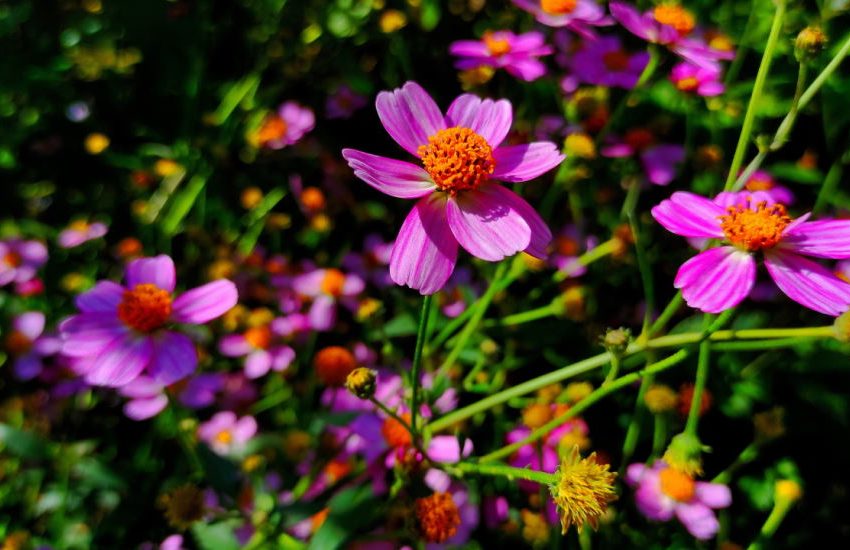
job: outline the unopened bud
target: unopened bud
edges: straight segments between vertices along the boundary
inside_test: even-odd
[[[615,355],[619,356],[623,354],[627,349],[631,339],[631,333],[629,329],[621,327],[617,329],[608,329],[602,338],[602,344],[606,350]]]
[[[787,479],[778,480],[775,485],[775,498],[777,501],[782,500],[791,503],[795,502],[802,497],[802,489],[799,483],[793,480]]]
[[[363,367],[355,368],[347,377],[345,384],[346,388],[354,395],[359,398],[364,400],[373,398],[376,388],[377,371]]]
[[[827,41],[827,37],[821,28],[816,26],[808,26],[799,33],[795,41],[795,56],[800,62],[814,59],[825,47]]]

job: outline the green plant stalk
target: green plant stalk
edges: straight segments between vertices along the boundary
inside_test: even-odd
[[[513,326],[531,322],[548,317],[558,315],[563,309],[558,305],[553,303],[538,308],[506,316],[501,319],[494,319],[484,322],[484,327],[501,326]]]
[[[747,109],[737,145],[724,187],[724,191],[730,191],[735,182],[743,161],[744,156],[748,147],[756,115],[756,106],[760,100],[763,89],[776,48],[786,9],[786,0],[777,0],[777,6],[773,19],[765,50],[760,63],[753,89]]]
[[[422,358],[422,352],[425,341],[428,322],[431,310],[431,302],[434,295],[426,295],[423,299],[413,359],[411,374],[411,387],[412,391],[411,400],[411,419],[410,426],[414,441],[416,441],[418,432],[417,423],[417,419],[419,403],[419,382]]]
[[[820,188],[811,214],[816,215],[822,212],[827,205],[829,196],[832,196],[837,188],[843,173],[843,154],[839,156],[830,168]]]
[[[647,64],[643,70],[636,84],[629,93],[625,95],[611,114],[602,130],[597,135],[594,141],[597,147],[603,142],[605,137],[610,133],[613,123],[617,121],[628,106],[632,101],[636,94],[650,79],[659,65],[660,57],[658,49],[654,44],[649,44],[649,51],[650,57]]]
[[[627,213],[627,216],[634,241],[635,252],[646,304],[641,334],[646,334],[650,329],[650,320],[655,308],[655,295],[651,269],[641,238],[634,212]]]
[[[574,266],[585,267],[600,259],[609,256],[621,247],[619,238],[612,238],[585,252],[576,259]],[[563,271],[559,270],[553,274],[552,279],[555,282],[560,282],[573,275],[574,270],[569,270]]]
[[[664,413],[654,414],[654,427],[652,447],[652,457],[660,457],[664,451],[667,440],[667,419]],[[651,461],[647,461],[649,464]]]
[[[706,384],[710,360],[710,341],[702,341],[699,347],[697,370],[693,393],[691,401],[690,408],[686,423],[685,432],[696,437],[702,399]],[[710,314],[705,314],[703,323],[705,327],[710,326],[712,318]]]
[[[620,473],[623,473],[625,466],[633,455],[635,450],[640,432],[640,422],[645,408],[644,401],[644,397],[646,392],[653,380],[653,376],[647,376],[642,379],[636,400],[634,410],[627,428],[622,449],[622,465]]]
[[[521,468],[514,467],[503,464],[476,464],[468,462],[460,462],[456,464],[441,466],[446,472],[457,477],[461,477],[465,474],[483,475],[500,477],[504,477],[510,480],[517,479],[521,479],[538,483],[542,485],[549,485],[557,482],[557,475],[544,472]]]
[[[645,336],[650,338],[663,330],[681,306],[684,300],[681,291],[678,291],[665,307],[657,319],[652,324],[648,332]]]
[[[758,538],[749,545],[747,550],[758,550],[764,547],[763,544],[771,539],[792,507],[793,503],[785,498],[776,500],[772,509],[761,529]]]

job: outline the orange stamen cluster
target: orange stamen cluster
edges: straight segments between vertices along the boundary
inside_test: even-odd
[[[681,471],[669,467],[659,471],[659,480],[661,491],[666,495],[680,502],[689,502],[694,498],[696,486],[695,482],[692,477]]]
[[[232,442],[233,438],[232,432],[226,429],[217,433],[215,437],[216,441],[224,445],[228,445]]]
[[[417,499],[415,503],[415,512],[421,532],[427,542],[436,543],[443,543],[455,535],[461,522],[459,511],[450,494],[446,493],[435,493],[428,497]]]
[[[16,356],[22,355],[28,352],[32,348],[32,343],[28,337],[19,331],[12,331],[6,338],[4,347],[11,355]]]
[[[21,255],[15,252],[7,252],[3,258],[4,262],[9,266],[14,268],[15,267],[19,267],[22,263],[22,259]]]
[[[166,322],[172,311],[172,301],[171,294],[153,284],[146,283],[137,285],[131,290],[124,290],[122,302],[118,305],[118,318],[126,325],[140,332],[149,333],[161,328]]]
[[[407,447],[411,445],[412,441],[411,435],[405,426],[401,422],[389,416],[384,422],[381,428],[382,435],[388,446],[395,448]],[[404,413],[401,418],[409,424],[412,416],[408,413]]]
[[[320,350],[316,355],[314,359],[314,365],[317,376],[322,383],[329,386],[343,386],[350,372],[354,370],[357,365],[356,360],[352,353],[343,347],[337,346],[331,346]]]
[[[771,189],[774,187],[774,183],[771,179],[765,178],[750,178],[745,185],[745,188],[749,191],[766,191]]]
[[[689,77],[681,78],[675,82],[675,85],[678,90],[685,92],[692,92],[696,90],[699,86],[699,82],[696,77],[691,76]]]
[[[266,349],[269,347],[272,337],[271,330],[266,326],[259,327],[251,327],[246,330],[243,335],[246,341],[252,346],[257,349]]]
[[[343,289],[345,282],[345,276],[339,269],[327,269],[320,284],[320,290],[324,293],[334,297],[338,297],[342,295]]]
[[[623,71],[627,69],[629,65],[630,58],[628,54],[621,50],[607,52],[603,56],[603,62],[606,68],[612,71]]]
[[[750,208],[749,200],[746,204],[728,207],[728,214],[720,217],[722,228],[727,240],[738,248],[752,252],[768,249],[775,246],[781,241],[783,231],[791,220],[782,204],[767,205],[766,201],[759,202],[754,209]]]
[[[577,0],[541,0],[540,3],[541,8],[545,13],[553,15],[561,15],[570,13],[574,11],[577,5]]]
[[[256,138],[260,145],[264,145],[270,142],[282,139],[286,135],[287,125],[283,119],[276,115],[269,115],[263,122],[256,135]]]
[[[653,15],[657,22],[673,27],[680,35],[688,35],[695,27],[695,19],[693,14],[678,4],[663,4],[654,8]]]
[[[507,38],[499,37],[494,33],[490,31],[486,31],[483,36],[482,39],[491,55],[500,56],[507,54],[511,51],[511,46]]]
[[[429,137],[428,144],[419,147],[418,152],[425,169],[439,188],[453,196],[462,191],[475,189],[488,180],[495,170],[495,162],[490,146],[484,138],[469,128],[453,127],[441,130]]]

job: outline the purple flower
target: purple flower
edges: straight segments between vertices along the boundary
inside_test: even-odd
[[[552,47],[545,43],[545,38],[541,33],[534,31],[517,35],[508,30],[486,31],[481,40],[462,40],[454,42],[449,46],[449,53],[460,58],[454,66],[462,71],[486,66],[505,69],[509,74],[526,81],[533,81],[545,74],[546,66],[536,58],[553,53]]]
[[[293,101],[287,101],[280,105],[277,112],[266,117],[260,127],[250,135],[250,141],[259,146],[277,150],[297,143],[303,136],[315,127],[315,116],[312,110]]]
[[[343,303],[350,309],[356,308],[356,297],[365,289],[365,283],[359,276],[345,273],[337,269],[331,268],[329,269],[316,269],[294,278],[292,282],[292,287],[296,292],[313,300],[308,316],[313,329],[319,331],[326,331],[331,329],[336,322],[337,302]]]
[[[701,540],[713,538],[720,526],[713,510],[728,507],[731,503],[731,493],[727,485],[696,481],[686,474],[670,467],[663,461],[659,460],[651,467],[638,463],[628,466],[626,481],[631,487],[636,487],[635,502],[641,513],[649,519],[655,521],[669,521],[675,515],[691,535]]]
[[[622,140],[613,135],[608,138],[607,143],[600,151],[603,156],[615,158],[638,156],[647,179],[653,184],[666,186],[675,178],[678,166],[685,160],[685,149],[682,145],[670,144],[656,144],[654,136],[647,130],[637,128],[629,131]]]
[[[380,288],[384,288],[392,284],[388,268],[394,243],[385,241],[382,237],[376,234],[368,234],[365,239],[362,253],[349,252],[342,260],[342,265],[345,269]]]
[[[219,343],[219,351],[224,355],[230,357],[245,357],[244,365],[245,375],[249,378],[258,378],[263,376],[271,370],[282,372],[287,369],[295,358],[295,352],[291,347],[278,342],[274,342],[275,335],[269,326],[262,326],[248,328],[244,333],[227,335],[222,338]]]
[[[222,390],[225,384],[225,379],[226,375],[223,373],[207,373],[203,374],[199,374],[189,379],[179,396],[180,402],[187,407],[195,409],[203,408],[213,404],[215,402],[216,394]]]
[[[788,215],[783,205],[766,202],[739,204],[725,209],[709,199],[687,192],[677,192],[652,209],[652,216],[669,231],[684,237],[722,239],[729,244],[701,252],[681,266],[674,281],[675,287],[681,289],[687,305],[709,313],[717,313],[737,305],[750,293],[756,278],[756,252],[762,252],[767,271],[781,291],[801,305],[828,315],[839,316],[850,308],[850,286],[820,264],[805,257],[850,259],[850,220],[827,220],[808,222],[808,213],[793,221]]]
[[[60,232],[57,241],[60,247],[65,248],[74,248],[91,240],[103,237],[107,233],[108,229],[106,225],[100,222],[90,223],[84,220],[78,220],[71,223],[67,228]]]
[[[164,392],[164,386],[147,376],[140,376],[129,383],[119,388],[118,392],[123,396],[129,398],[123,409],[125,415],[134,420],[144,420],[156,416],[168,405],[168,398]]]
[[[169,328],[174,323],[203,324],[222,315],[236,304],[238,297],[235,285],[230,280],[220,279],[172,297],[175,287],[175,266],[170,256],[159,256],[134,260],[128,264],[125,273],[126,287],[110,281],[100,281],[92,289],[77,296],[75,303],[81,312],[60,324],[64,354],[78,358],[90,358],[85,377],[90,384],[117,387],[130,383],[144,371],[159,384],[168,385],[189,375],[195,370],[197,359],[195,345],[189,337]]]
[[[198,438],[207,443],[214,452],[221,455],[237,454],[243,451],[247,442],[253,438],[257,431],[257,424],[255,418],[249,415],[239,418],[232,411],[223,411],[217,413],[209,420],[198,427]]]
[[[686,62],[680,62],[673,67],[670,74],[670,80],[678,90],[688,93],[693,93],[705,97],[710,97],[720,95],[725,91],[725,87],[721,80],[721,74],[719,70],[714,68],[703,67]]]
[[[578,277],[586,273],[586,266],[579,264],[578,259],[581,254],[594,248],[598,243],[598,238],[591,236],[587,236],[583,239],[577,227],[573,224],[569,224],[564,226],[558,235],[554,238],[554,249],[550,257],[550,263],[557,269],[563,273],[568,277]]]
[[[38,269],[46,263],[48,256],[47,249],[43,243],[34,240],[28,241],[15,238],[0,241],[0,286],[4,286],[10,283],[22,284],[32,280],[35,276]]]
[[[342,84],[327,99],[325,111],[328,119],[346,119],[351,117],[353,113],[366,105],[367,101],[366,97],[354,91],[351,87],[346,84]]]
[[[589,37],[593,37],[593,30],[589,27],[607,25],[611,24],[611,20],[606,16],[604,9],[594,0],[511,0],[516,6],[532,14],[538,22],[551,27],[567,27],[574,31]]]
[[[34,378],[42,372],[43,366],[43,359],[59,352],[62,346],[61,340],[53,336],[44,334],[45,318],[44,313],[32,311],[24,313],[14,318],[11,331],[5,338],[4,347],[13,358],[13,368],[15,376],[21,380],[29,380]]]
[[[630,53],[623,49],[620,39],[615,36],[601,36],[593,40],[584,40],[574,45],[574,41],[567,35],[558,35],[563,52],[557,60],[570,72],[560,83],[565,93],[573,93],[581,83],[610,87],[630,89],[636,85],[649,60],[648,52]]]
[[[527,202],[495,180],[517,182],[530,180],[556,167],[564,159],[553,142],[539,142],[523,145],[502,145],[512,124],[512,106],[507,100],[483,100],[471,94],[459,95],[444,116],[430,96],[416,83],[408,82],[402,88],[379,94],[376,103],[378,114],[385,128],[395,141],[422,162],[422,166],[349,149],[342,152],[356,176],[380,191],[398,198],[419,199],[400,229],[390,261],[390,275],[397,284],[410,286],[424,294],[433,294],[442,288],[454,270],[459,244],[476,257],[489,261],[497,261],[521,251],[543,258],[552,235],[545,223]]]

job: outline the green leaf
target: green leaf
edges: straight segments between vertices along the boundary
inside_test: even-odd
[[[349,536],[363,526],[371,522],[379,511],[378,501],[373,495],[371,486],[367,485],[346,490],[335,495],[328,503],[329,512],[328,517],[312,538],[308,547],[311,550],[334,550],[343,546]]]
[[[804,184],[815,184],[819,185],[823,182],[824,176],[819,170],[804,168],[792,163],[777,163],[771,167],[770,171],[772,175],[779,179]]]
[[[6,424],[0,424],[0,445],[4,446],[9,452],[21,458],[36,460],[46,458],[49,452],[48,444],[39,437],[32,433],[20,430]]]
[[[417,323],[411,315],[404,314],[391,319],[384,327],[384,332],[386,336],[391,338],[407,336],[416,334],[418,326]]]
[[[206,524],[198,522],[192,526],[192,533],[199,548],[203,550],[238,550],[240,545],[234,533],[233,522],[222,522],[211,524]]]
[[[208,178],[204,175],[195,175],[189,181],[183,190],[171,201],[169,210],[159,225],[166,236],[173,236],[178,232],[178,228],[183,219],[188,215],[195,203],[199,195],[206,185]]]

